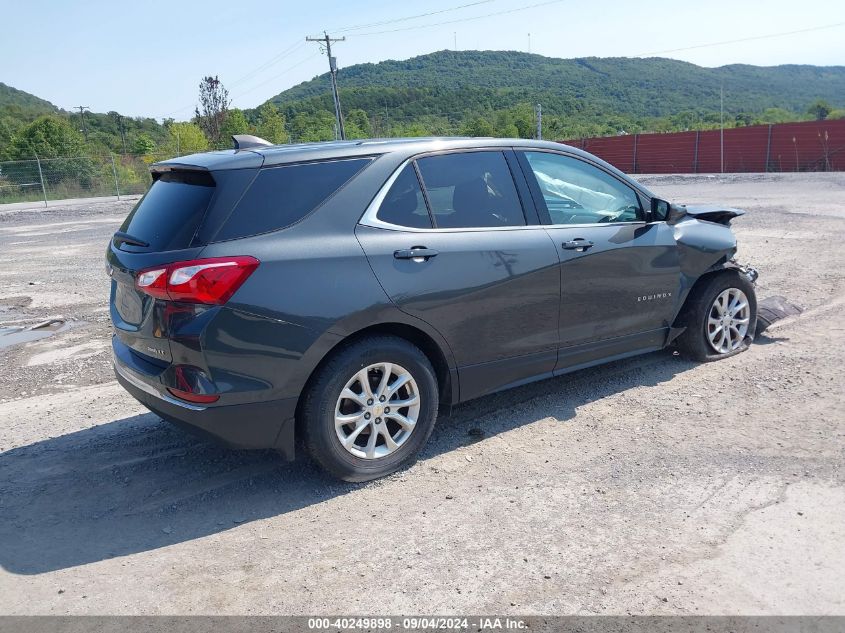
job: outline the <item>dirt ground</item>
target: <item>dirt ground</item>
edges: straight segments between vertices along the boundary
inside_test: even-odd
[[[780,294],[806,308],[803,315],[780,322],[747,353],[716,363],[697,365],[664,351],[553,379],[468,403],[441,420],[420,460],[406,471],[367,485],[342,485],[323,475],[305,459],[287,465],[270,452],[236,452],[196,439],[150,415],[116,384],[111,373],[104,249],[132,203],[95,203],[38,210],[0,210],[0,326],[30,324],[60,315],[69,324],[46,338],[0,350],[0,614],[407,614],[412,613],[611,614],[845,614],[845,324],[845,174],[671,176],[642,178],[658,194],[679,202],[724,202],[750,211],[735,223],[741,258],[760,269],[759,297]]]

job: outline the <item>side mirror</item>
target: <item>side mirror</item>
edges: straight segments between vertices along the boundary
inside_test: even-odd
[[[663,221],[668,218],[671,206],[669,202],[658,198],[651,198],[651,221]]]

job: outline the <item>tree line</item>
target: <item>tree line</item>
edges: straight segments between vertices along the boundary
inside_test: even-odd
[[[218,76],[205,76],[199,84],[198,105],[190,122],[165,119],[160,123],[151,118],[122,116],[118,113],[73,113],[49,110],[47,102],[0,104],[0,160],[54,159],[82,155],[135,155],[150,160],[230,147],[233,134],[254,134],[275,144],[331,140],[338,136],[330,94],[318,95],[280,104],[268,102],[255,109],[232,108],[228,92]],[[485,103],[472,88],[451,93],[424,88],[349,88],[340,91],[347,137],[353,139],[374,137],[471,136],[533,138],[537,132],[535,103],[520,100],[506,107],[494,107],[489,100]],[[721,125],[721,113],[688,108],[666,116],[648,116],[602,110],[578,101],[564,105],[543,104],[543,138],[558,140],[620,134],[715,129]],[[725,127],[845,117],[845,110],[836,109],[822,99],[813,100],[803,112],[771,107],[755,112],[732,113],[725,118]]]

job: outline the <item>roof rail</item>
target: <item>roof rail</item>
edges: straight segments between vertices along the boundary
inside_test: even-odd
[[[259,147],[269,147],[273,145],[273,143],[254,135],[240,134],[238,135],[233,135],[232,137],[234,144],[234,148],[236,151],[249,149]]]

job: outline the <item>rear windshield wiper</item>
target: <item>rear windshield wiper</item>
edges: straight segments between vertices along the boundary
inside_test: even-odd
[[[115,246],[119,248],[123,244],[141,247],[149,247],[149,243],[148,243],[125,232],[117,231],[113,237],[113,242]]]

